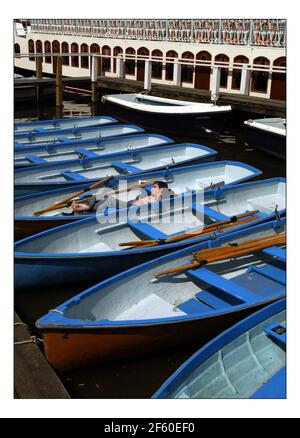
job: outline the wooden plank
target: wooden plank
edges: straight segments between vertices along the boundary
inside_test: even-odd
[[[70,398],[69,394],[45,358],[38,346],[32,342],[22,343],[32,339],[26,327],[22,322],[16,312],[14,316],[15,325],[14,336],[15,336],[14,355],[14,390],[15,398],[26,399],[61,399]]]

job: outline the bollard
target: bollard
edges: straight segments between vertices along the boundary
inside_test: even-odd
[[[181,86],[181,64],[177,63],[179,62],[174,62],[173,77],[173,85],[176,86]]]
[[[240,88],[241,94],[245,95],[249,95],[250,88],[251,70],[247,69],[247,65],[243,66],[241,74],[241,83]]]
[[[147,60],[145,62],[145,68],[144,85],[144,89],[150,91],[151,89],[151,84],[152,66],[152,62]]]
[[[212,73],[210,90],[211,92],[211,99],[214,103],[214,105],[217,101],[219,97],[219,93],[221,74],[221,68],[219,67],[212,67]]]
[[[123,60],[119,55],[116,59],[116,74],[118,78],[124,78],[124,62]]]
[[[43,58],[38,56],[37,58],[36,56],[36,79],[42,79],[42,64]],[[36,96],[37,104],[38,104],[42,101],[43,97],[43,90],[42,86],[38,85],[36,87]]]
[[[98,59],[96,56],[92,56],[91,63],[91,69],[90,73],[91,81],[91,92],[92,92],[91,96],[91,100],[93,104],[97,102],[97,95],[96,86],[98,75],[98,68],[99,62],[98,64]]]
[[[63,92],[62,73],[62,59],[59,55],[59,57],[57,57],[56,68],[55,87],[56,85],[56,106],[58,107],[62,107],[63,105]]]

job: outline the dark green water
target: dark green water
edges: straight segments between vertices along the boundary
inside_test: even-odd
[[[193,345],[183,349],[164,352],[156,355],[146,356],[98,365],[88,367],[63,373],[60,376],[72,398],[149,398],[175,369],[195,351],[201,346]],[[177,143],[189,141],[209,146],[217,150],[219,160],[235,160],[244,162],[260,169],[264,172],[259,178],[282,177],[286,176],[286,167],[284,161],[269,156],[257,150],[250,147],[245,143],[242,122],[250,117],[249,114],[234,113],[228,125],[228,129],[221,134],[217,139],[195,137],[187,131],[186,136],[179,136],[164,132],[162,119],[160,129],[146,131],[167,135],[174,139]],[[38,107],[33,103],[25,105],[16,104],[15,109],[15,120],[20,121],[38,119],[51,119],[55,117],[77,117],[91,115],[108,115],[115,116],[112,112],[106,113],[104,104],[93,107],[87,102],[81,102],[75,101],[65,101],[63,110],[59,112],[52,105],[45,105]],[[15,307],[20,316],[34,332],[34,321],[52,308],[61,304],[62,296],[66,299],[80,292],[80,290],[64,290],[56,291],[50,289],[41,291],[39,295],[33,294],[19,295],[15,297]],[[258,114],[256,118],[262,118]]]

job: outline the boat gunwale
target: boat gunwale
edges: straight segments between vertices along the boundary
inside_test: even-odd
[[[93,143],[101,145],[106,142],[112,143],[110,142],[116,143],[123,139],[127,140],[128,138],[133,139],[138,138],[139,139],[143,137],[158,138],[166,141],[166,145],[175,143],[174,140],[164,135],[153,133],[146,133],[142,127],[141,130],[136,133],[122,134],[114,136],[101,137],[100,139],[97,137],[93,139],[87,139],[86,141],[88,144]],[[46,153],[46,146],[32,145],[30,146],[16,146],[15,152],[28,152],[33,151],[37,149],[41,149]],[[72,141],[53,145],[56,148],[66,148],[71,146]],[[117,126],[123,126],[128,124],[121,124]],[[77,141],[74,145],[74,147],[77,147]],[[28,151],[24,150],[28,148]],[[131,125],[134,126],[139,126],[137,125]]]
[[[186,166],[176,167],[169,169],[165,168],[157,171],[139,172],[133,174],[125,175],[117,175],[113,177],[113,180],[123,179],[130,180],[135,178],[140,174],[140,178],[151,177],[155,176],[157,174],[164,175],[164,174],[168,175],[173,173],[185,171],[189,170],[193,170],[198,167],[199,167],[201,171],[201,167],[212,167],[214,166],[219,167],[229,165],[242,168],[253,173],[245,176],[227,184],[225,186],[229,185],[238,184],[241,182],[254,178],[262,174],[262,171],[248,164],[239,161],[229,160],[223,160],[219,161],[215,161],[208,163],[195,164]],[[50,185],[59,186],[70,186],[74,185],[74,181],[66,181],[42,182],[36,182],[32,181],[26,182],[14,182],[14,190],[24,187],[24,188],[32,186],[33,188],[42,186],[43,187],[52,186]],[[88,183],[89,184],[99,181],[99,178],[94,178],[92,179],[82,180],[82,183],[79,183],[81,185]],[[16,172],[24,171],[23,172],[33,170],[30,168],[26,168],[24,169],[17,169]],[[47,191],[47,189],[41,191]],[[76,186],[79,182],[77,181]]]
[[[44,125],[48,123],[50,124],[54,122],[54,124],[56,124],[64,122],[70,122],[82,120],[87,121],[85,120],[90,120],[103,119],[111,121],[111,123],[118,123],[118,119],[114,117],[110,116],[101,115],[99,116],[85,116],[65,118],[55,119],[56,118],[51,119],[41,120],[35,120],[20,122],[14,122],[14,127],[21,127],[31,125],[37,126],[42,125]],[[14,132],[17,133],[19,132]]]
[[[165,168],[166,166],[175,167],[182,163],[187,163],[191,161],[205,159],[217,155],[218,151],[206,146],[195,143],[178,143],[173,142],[173,143],[160,144],[147,147],[142,147],[123,151],[104,154],[99,154],[99,157],[87,157],[53,161],[54,162],[47,162],[32,166],[28,166],[23,168],[16,168],[15,173],[20,173],[24,172],[44,170],[50,168],[50,170],[60,166],[80,165],[84,166],[88,163],[97,163],[98,161],[105,160],[116,157],[121,157],[133,154],[135,155],[140,154],[145,154],[157,151],[172,150],[178,148],[188,147],[207,152],[207,154],[205,155],[188,158],[184,160],[154,168],[154,169]],[[81,172],[83,169],[75,172]],[[138,171],[134,173],[142,173]]]
[[[263,298],[258,299],[255,303],[243,303],[239,305],[224,307],[221,312],[220,309],[211,309],[211,311],[207,312],[174,316],[175,317],[156,318],[152,318],[141,320],[115,320],[103,319],[96,321],[84,321],[74,318],[68,318],[61,314],[61,309],[69,300],[65,302],[53,309],[49,310],[49,312],[38,319],[35,324],[37,328],[45,332],[58,332],[63,330],[66,333],[81,334],[86,331],[97,334],[101,331],[110,330],[121,330],[126,328],[131,329],[138,327],[142,327],[169,326],[175,324],[182,324],[202,320],[211,319],[234,314],[240,312],[250,310],[254,308],[263,306],[265,308],[268,304],[276,302],[286,297],[286,293],[282,292],[273,297]],[[47,319],[55,315],[58,321],[46,323],[41,323],[41,319]],[[100,282],[90,288],[85,290],[81,293],[85,293],[95,287],[99,287]],[[109,280],[114,280],[114,277],[121,274],[117,274],[100,283],[102,284]],[[71,299],[79,298],[79,294]],[[66,325],[61,322],[66,320]],[[67,324],[68,321],[72,322]]]
[[[212,231],[210,235],[202,236],[181,241],[158,245],[153,245],[153,247],[139,248],[118,249],[110,251],[102,251],[75,253],[30,253],[19,251],[15,251],[15,259],[24,259],[24,260],[40,258],[42,261],[47,259],[52,260],[57,259],[61,260],[65,258],[69,259],[69,260],[108,257],[125,256],[129,254],[141,254],[155,251],[177,249],[175,247],[195,245],[199,243],[210,242],[215,234],[216,233]],[[80,220],[74,223],[69,223],[52,228],[19,240],[15,243],[15,247],[31,241],[36,240],[52,232],[58,231],[59,232],[63,230],[63,227],[67,227],[71,225],[82,225],[84,221],[92,221],[96,218],[90,217],[89,218]],[[220,237],[225,236],[236,231],[243,230],[247,228],[252,228],[256,226],[269,221],[275,219],[276,215],[275,213],[271,213],[266,217],[261,218],[252,222],[251,226],[247,223],[230,228],[228,231],[223,231],[221,236],[214,238],[214,242],[217,242]],[[282,214],[286,211],[282,210],[278,214]]]
[[[94,127],[89,127],[89,130],[100,130],[102,131],[118,127],[118,128],[123,127],[131,128],[135,129],[134,133],[145,132],[145,129],[136,124],[124,123],[120,124],[116,123],[117,124],[109,124],[98,127],[92,126]],[[118,137],[113,135],[112,136],[108,136],[102,137],[97,136],[90,138],[81,138],[75,139],[71,138],[71,139],[64,140],[61,144],[70,146],[72,144],[76,145],[81,142],[96,142],[97,140],[100,142],[104,141],[103,138],[106,139]],[[45,148],[51,146],[59,146],[60,143],[53,144],[51,141],[47,142],[41,140],[41,142],[33,144],[30,144],[30,142],[17,142],[19,141],[14,142],[14,148],[18,151],[24,148],[29,147],[43,147]],[[61,137],[63,137],[67,134],[72,134],[75,128],[73,128],[68,130],[71,132],[66,132],[62,133]],[[122,136],[130,135],[133,133],[126,133]],[[56,137],[59,139],[59,135]],[[88,130],[87,128],[85,132]],[[46,134],[42,134],[43,136]]]
[[[207,116],[228,114],[232,112],[231,105],[221,106],[215,106],[207,102],[206,105],[210,105],[211,110],[202,111],[194,107],[198,106],[200,107],[206,104],[205,103],[193,102],[183,103],[171,106],[157,105],[152,106],[147,104],[131,102],[117,97],[112,97],[115,95],[109,95],[105,97],[107,102],[125,108],[144,113],[151,113],[156,115],[160,115],[173,116],[173,117],[186,115],[187,116]],[[166,112],[166,108],[173,109],[182,109],[182,111],[171,112],[167,111]],[[174,99],[169,99],[169,101],[174,101]],[[133,93],[137,96],[140,94]],[[181,102],[187,102],[186,100]]]

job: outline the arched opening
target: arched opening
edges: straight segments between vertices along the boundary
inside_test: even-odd
[[[145,60],[141,59],[137,61],[137,81],[144,81],[145,69]],[[147,48],[143,47],[141,48],[139,48],[137,54],[138,56],[142,56],[149,57],[149,51]]]
[[[182,68],[181,75],[182,82],[191,83],[193,83],[193,78],[194,66],[192,65],[188,65],[188,63],[194,64],[194,54],[188,51],[182,54],[182,59],[185,63],[186,64],[182,64]]]
[[[28,52],[29,54],[33,54],[35,53],[35,49],[34,42],[31,38],[28,42]],[[29,61],[35,61],[35,57],[29,56]]]
[[[269,73],[268,71],[252,71],[251,80],[251,91],[265,93],[267,92]],[[267,67],[262,67],[267,69],[270,64],[270,62],[267,58],[263,57],[258,57],[254,59],[253,64],[258,64],[262,66],[266,66]]]
[[[234,69],[233,67],[232,76],[232,84],[231,88],[235,90],[239,90],[240,89],[241,81],[241,76],[242,72],[241,68],[237,69],[238,68]],[[249,63],[249,59],[245,56],[241,55],[238,56],[234,58],[234,63],[243,64],[247,64]],[[232,65],[235,66],[235,64]]]
[[[102,51],[102,55],[106,55],[103,57],[102,58],[102,71],[105,72],[110,72],[111,70],[111,50],[109,46],[103,46]]]
[[[135,55],[135,50],[132,48],[127,48],[125,54],[126,52],[125,69],[125,74],[130,75],[135,75],[135,59],[133,58]],[[127,58],[128,55],[128,60]]]
[[[87,56],[81,56],[81,68],[89,68],[89,57]],[[81,47],[81,53],[87,53],[89,52],[89,48],[87,44],[82,44]]]
[[[71,66],[74,67],[79,67],[79,61],[78,56],[71,56]],[[71,53],[78,53],[79,49],[78,48],[78,44],[76,43],[72,43],[71,46]]]
[[[228,80],[228,68],[224,67],[221,67],[220,76],[220,88],[227,88]],[[227,55],[223,54],[220,54],[215,57],[215,63],[217,64],[226,62],[227,63],[229,62],[229,58]]]
[[[49,41],[45,41],[44,44],[44,50],[45,54],[50,53],[51,53],[51,43]],[[47,63],[51,64],[51,56],[45,56],[45,63]]]
[[[69,53],[69,44],[67,42],[63,42],[62,45],[62,53]],[[68,66],[69,66],[69,56],[63,56],[62,59],[62,64]]]
[[[35,48],[36,53],[42,54],[43,52],[43,45],[41,40],[37,40],[35,44],[36,50]],[[43,58],[41,58],[42,63],[43,62]]]
[[[20,53],[20,45],[17,43],[15,43],[14,46],[14,51],[15,55],[21,54]]]
[[[115,56],[116,57],[119,55],[123,54],[123,49],[120,47],[118,46],[113,49],[113,57],[114,55],[113,62],[113,72],[116,73],[116,60]]]
[[[94,43],[90,46],[90,52],[93,53],[99,53],[100,55],[100,48],[98,44]],[[102,74],[101,73],[101,57],[98,57],[98,75]]]
[[[56,40],[55,39],[52,43],[52,52],[55,53],[60,53],[60,43]],[[55,75],[56,71],[57,62],[57,58],[55,55],[53,58],[53,72]]]
[[[158,61],[158,59],[162,59],[163,54],[162,51],[158,50],[153,50],[152,53],[152,78],[158,79],[162,79],[162,62],[160,61]]]
[[[100,48],[98,44],[94,43],[90,46],[90,52],[93,53],[100,53]]]
[[[36,53],[41,53],[39,54],[43,53],[43,46],[42,41],[38,40],[36,42]]]
[[[202,66],[196,66],[195,71],[195,88],[205,90],[209,90],[210,84],[210,79],[211,69],[210,65],[204,66],[206,65]],[[201,51],[196,55],[196,59],[198,60],[205,61],[211,61],[211,55],[209,52],[205,51]]]
[[[174,69],[174,61],[172,62],[166,62],[166,80],[168,80],[173,81]],[[166,59],[170,61],[171,58],[178,58],[178,53],[175,51],[171,51],[173,50],[166,52]]]
[[[282,100],[286,100],[286,73],[274,72],[272,72],[272,76],[271,93],[270,98],[273,99]],[[273,66],[282,67],[286,67],[286,58],[284,57],[279,57],[281,58],[277,58],[273,63]]]

